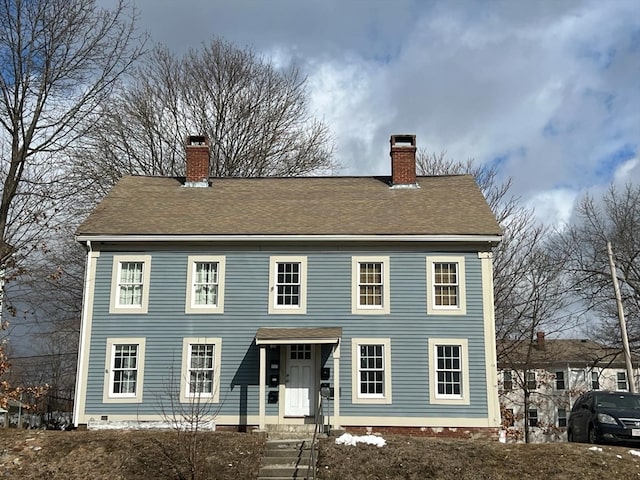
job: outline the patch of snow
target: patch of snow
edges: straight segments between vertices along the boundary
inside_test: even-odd
[[[344,433],[339,437],[335,440],[335,444],[339,445],[339,444],[355,446],[358,443],[364,443],[381,447],[386,445],[386,441],[381,437],[373,435],[355,436],[348,433]]]
[[[603,451],[602,448],[594,446],[592,447],[590,447],[589,450],[594,451],[602,452]]]
[[[640,456],[640,451],[636,450],[629,450],[629,453],[632,455],[636,456]]]

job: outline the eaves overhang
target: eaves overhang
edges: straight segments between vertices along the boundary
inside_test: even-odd
[[[80,234],[75,237],[78,242],[196,242],[235,242],[276,241],[311,242],[324,241],[349,242],[426,242],[449,243],[489,243],[494,245],[500,242],[502,235],[468,235],[464,234],[452,235],[336,235],[210,235],[157,235],[143,234],[121,235],[99,234]]]

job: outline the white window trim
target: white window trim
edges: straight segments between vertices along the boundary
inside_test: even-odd
[[[465,256],[426,256],[426,263],[427,303],[427,314],[432,315],[466,315],[466,285],[465,260]],[[434,263],[457,263],[458,267],[458,306],[435,306],[435,300]]]
[[[352,404],[392,404],[391,361],[391,343],[390,338],[352,338]],[[383,345],[384,357],[384,394],[379,396],[368,395],[364,396],[360,395],[359,345]]]
[[[431,338],[428,340],[429,370],[429,395],[431,404],[460,405],[469,405],[470,401],[468,351],[468,339]],[[437,376],[436,372],[437,360],[437,353],[436,348],[443,345],[449,345],[460,346],[462,351],[461,359],[462,365],[462,393],[460,396],[454,395],[441,395],[437,394]]]
[[[306,314],[307,276],[307,256],[270,256],[269,283],[269,291],[268,314]],[[300,304],[297,306],[279,306],[276,302],[277,290],[276,286],[277,270],[277,263],[300,263],[301,268],[300,277]]]
[[[226,266],[226,256],[188,256],[188,263],[185,314],[219,314],[224,313],[225,268]],[[218,284],[217,305],[197,305],[194,303],[195,299],[194,285],[195,267],[195,263],[218,263]]]
[[[180,383],[180,403],[190,403],[194,401],[219,403],[221,352],[222,339],[219,337],[183,337],[182,360]],[[214,377],[213,390],[212,394],[202,394],[198,396],[197,394],[188,394],[187,388],[189,381],[189,344],[210,344],[214,345]]]
[[[109,313],[114,314],[147,314],[148,310],[150,283],[151,255],[114,255],[112,269],[111,298],[110,302]],[[139,306],[129,305],[122,306],[118,304],[120,291],[119,287],[120,275],[120,265],[126,262],[138,262],[143,263],[142,303]]]
[[[354,256],[352,259],[352,314],[376,315],[383,314],[390,314],[390,262],[388,256]],[[359,303],[359,263],[382,263],[382,306],[361,306]]]
[[[145,354],[146,339],[143,337],[128,337],[124,338],[107,338],[106,347],[105,370],[103,393],[103,403],[142,403],[143,397],[144,372]],[[122,344],[138,344],[137,360],[136,395],[120,394],[112,394],[113,378],[113,373],[112,368],[115,349],[115,345]]]

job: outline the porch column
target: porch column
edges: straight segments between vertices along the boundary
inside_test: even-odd
[[[266,427],[265,421],[266,407],[266,386],[265,382],[266,376],[266,350],[265,345],[260,345],[259,348],[259,414],[259,430],[264,431]]]
[[[333,429],[340,429],[340,382],[340,344],[338,341],[333,347],[333,368],[334,390],[334,396],[333,405],[334,409],[333,414]]]

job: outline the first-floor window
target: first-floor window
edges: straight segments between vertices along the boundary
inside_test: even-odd
[[[591,388],[594,390],[598,390],[600,387],[599,380],[599,376],[598,372],[592,370],[591,375]]]
[[[105,383],[105,393],[103,399],[104,403],[115,402],[142,402],[142,389],[145,338],[112,338],[107,340],[107,351]]]
[[[529,426],[532,427],[537,427],[538,425],[538,413],[537,409],[529,409],[529,416],[528,414],[529,420]]]
[[[443,397],[448,396],[462,397],[462,347],[459,345],[437,345],[436,349],[437,367],[436,365],[437,383],[437,396]]]
[[[505,427],[513,427],[515,423],[515,421],[514,410],[511,408],[507,408],[502,410],[502,426]]]
[[[213,393],[214,373],[214,350],[215,346],[212,344],[189,344],[189,361],[188,384],[188,395],[199,395],[209,396]]]
[[[382,397],[384,394],[384,345],[359,345],[359,375],[360,379],[359,386],[359,393],[361,397],[371,396]]]
[[[182,374],[180,385],[180,402],[187,403],[196,400],[219,402],[219,383],[221,352],[221,338],[205,337],[188,337],[183,339]]]
[[[138,344],[115,344],[113,347],[112,374],[111,392],[113,395],[132,396],[136,394],[138,366]]]
[[[353,384],[354,390],[353,403],[391,403],[391,382],[390,339],[352,339],[354,370],[354,380]]]
[[[626,372],[617,372],[617,390],[628,390],[628,386],[627,381]]]
[[[565,408],[558,408],[557,412],[558,426],[559,427],[566,427],[567,425],[567,413]]]
[[[430,403],[455,404],[465,405],[470,403],[468,356],[468,341],[464,339],[431,339],[429,341],[429,381]]]

